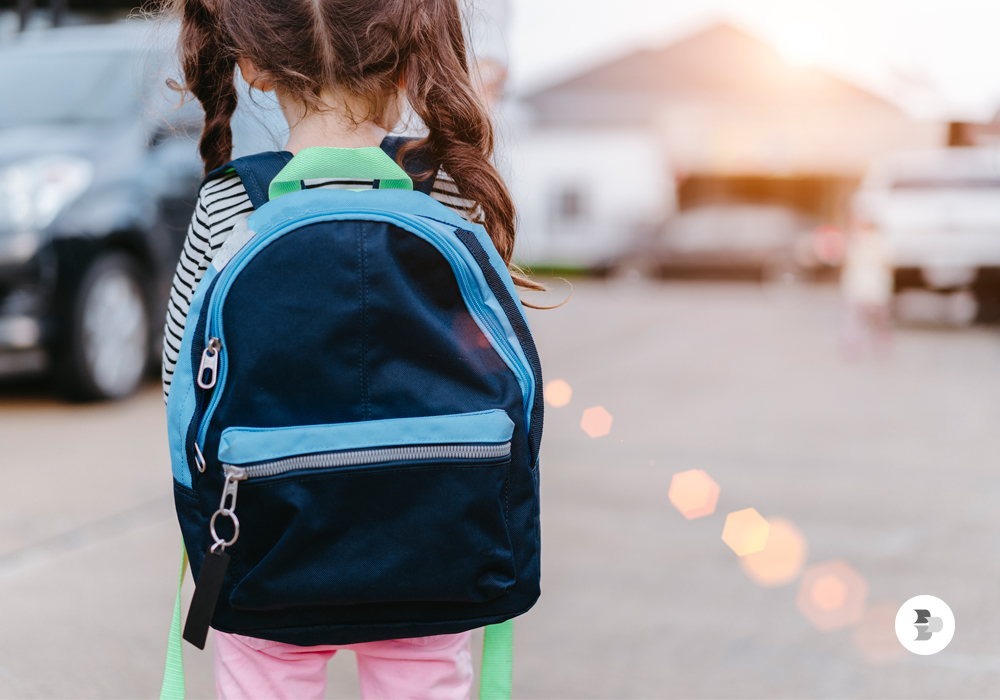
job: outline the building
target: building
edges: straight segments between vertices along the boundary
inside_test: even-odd
[[[729,25],[719,24],[661,49],[637,51],[524,96],[538,131],[629,129],[645,131],[654,137],[678,178],[681,207],[723,199],[774,200],[834,221],[845,217],[847,199],[872,158],[898,149],[935,147],[946,141],[943,125],[915,123],[891,103],[817,68],[789,65],[773,47]]]

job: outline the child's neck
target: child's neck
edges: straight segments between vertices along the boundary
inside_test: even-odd
[[[334,147],[343,148],[378,147],[387,134],[387,130],[370,121],[355,125],[346,118],[343,111],[333,108],[319,112],[304,113],[302,109],[289,108],[278,96],[290,127],[288,140],[284,149],[296,154],[303,149],[313,147]]]

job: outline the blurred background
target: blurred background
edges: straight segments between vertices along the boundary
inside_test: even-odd
[[[543,597],[517,624],[514,694],[532,698],[763,697],[1000,697],[1000,388],[1000,5],[990,1],[625,0],[588,4],[563,0],[470,0],[465,6],[478,88],[495,111],[499,164],[520,208],[517,260],[550,288],[525,298],[559,309],[528,312],[546,373],[546,437],[543,447]],[[202,115],[164,85],[176,73],[175,26],[148,20],[128,0],[0,1],[0,627],[0,697],[154,697],[158,692],[180,553],[158,372],[169,286],[202,175],[196,148]],[[934,657],[909,654],[895,638],[894,617],[902,602],[921,593],[942,597],[956,614],[955,640]],[[234,128],[236,156],[281,147],[286,127],[269,97],[243,86]],[[185,648],[190,697],[212,697],[212,652]],[[331,662],[328,697],[358,696],[350,653]]]

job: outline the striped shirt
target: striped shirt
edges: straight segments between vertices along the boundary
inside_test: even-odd
[[[168,397],[173,374],[177,363],[188,312],[195,290],[215,255],[240,221],[245,221],[254,210],[238,174],[234,172],[205,183],[200,192],[176,270],[169,298],[164,334],[162,369],[164,400]],[[455,211],[468,220],[479,223],[482,219],[481,209],[473,202],[461,197],[453,180],[445,173],[439,171],[433,187],[432,197]],[[322,179],[305,181],[306,188],[347,189],[373,189],[373,180]]]

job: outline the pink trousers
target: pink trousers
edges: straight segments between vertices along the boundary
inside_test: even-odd
[[[338,650],[350,650],[356,653],[361,696],[365,700],[469,700],[473,675],[469,632],[447,635],[342,645],[303,647],[214,631],[216,691],[220,700],[320,700],[324,699],[327,676],[326,664]]]

